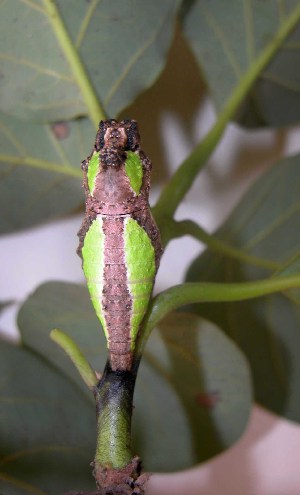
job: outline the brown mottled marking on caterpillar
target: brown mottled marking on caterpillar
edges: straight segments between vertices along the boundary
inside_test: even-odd
[[[103,302],[104,313],[109,333],[109,343],[110,357],[112,369],[120,368],[125,369],[131,369],[132,357],[130,349],[130,323],[132,303],[132,299],[128,289],[127,271],[125,261],[124,238],[124,217],[115,215],[103,217],[103,230],[105,234],[104,251],[104,262],[105,266],[104,271]]]

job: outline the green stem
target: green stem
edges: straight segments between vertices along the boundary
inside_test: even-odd
[[[97,378],[95,373],[91,366],[75,342],[65,333],[57,329],[53,329],[50,334],[50,338],[60,346],[65,352],[69,357],[78,371],[83,380],[91,391],[97,384]]]
[[[204,165],[219,141],[224,131],[227,124],[234,116],[239,106],[262,71],[271,60],[287,37],[296,26],[300,18],[300,5],[298,5],[280,28],[275,36],[240,80],[227,101],[215,124],[202,141],[196,147],[192,153],[182,164],[165,187],[157,204],[154,208],[154,213],[159,222],[164,216],[169,218],[173,216],[179,204],[193,183],[196,176]]]
[[[144,322],[143,329],[140,333],[141,336],[137,343],[137,354],[141,354],[148,338],[155,325],[168,313],[180,307],[188,304],[208,302],[236,302],[256,298],[277,292],[300,287],[300,275],[297,276],[277,277],[251,282],[235,283],[208,283],[204,282],[198,283],[187,283],[171,287],[156,296],[150,303]]]
[[[132,460],[133,456],[131,448],[131,427],[132,407],[133,397],[137,368],[133,371],[113,371],[108,362],[101,379],[95,391],[96,404],[97,410],[97,443],[95,459],[95,472],[102,472],[103,469],[121,469],[128,465]]]
[[[207,233],[204,229],[194,222],[189,220],[185,220],[179,222],[173,221],[172,227],[169,231],[176,235],[179,236],[190,235],[207,245],[209,249],[219,254],[233,258],[252,265],[261,267],[271,271],[280,269],[280,264],[274,261],[253,256],[244,252],[227,244],[216,237]]]
[[[45,9],[52,26],[54,32],[70,66],[76,81],[80,89],[85,103],[87,107],[89,116],[91,120],[97,128],[100,120],[105,120],[106,118],[105,113],[100,104],[91,82],[87,74],[78,52],[73,42],[61,17],[54,0],[44,0]]]

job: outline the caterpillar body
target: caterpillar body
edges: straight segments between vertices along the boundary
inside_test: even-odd
[[[89,157],[81,163],[84,176],[83,182],[86,198],[86,213],[78,234],[79,238],[78,254],[82,257],[82,264],[93,306],[102,325],[107,340],[111,369],[116,370],[131,370],[136,339],[151,296],[152,290],[162,251],[159,231],[151,214],[148,201],[150,185],[151,162],[140,148],[140,138],[136,121],[124,120],[120,123],[113,119],[100,122],[93,151]]]

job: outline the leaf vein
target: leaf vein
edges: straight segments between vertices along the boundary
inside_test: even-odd
[[[296,92],[300,92],[300,84],[296,84],[291,81],[286,80],[281,77],[266,71],[261,74],[260,79],[261,79],[265,80],[290,91]]]
[[[48,452],[81,452],[82,449],[79,447],[68,446],[62,445],[42,445],[44,446],[30,448],[14,452],[14,453],[4,456],[0,460],[0,466],[13,462],[21,458],[39,453]]]
[[[253,62],[255,54],[254,36],[253,21],[253,8],[251,0],[244,0],[243,3],[244,16],[245,28],[245,36],[246,46],[248,61],[249,65]]]
[[[65,152],[62,146],[60,141],[54,137],[54,134],[49,126],[46,126],[46,132],[51,143],[51,144],[58,154],[64,166],[68,166],[71,167],[71,165]]]
[[[68,176],[77,177],[77,178],[81,177],[81,172],[75,168],[63,165],[53,162],[49,162],[45,160],[39,159],[32,157],[28,157],[16,156],[0,154],[0,162],[6,162],[22,166],[29,166],[53,172],[64,174]]]
[[[272,222],[270,223],[268,227],[261,231],[250,240],[245,246],[246,249],[251,249],[256,246],[264,240],[273,232],[277,229],[300,209],[300,203],[293,204],[284,211],[281,212],[283,213]]]
[[[225,55],[230,65],[237,80],[241,79],[242,72],[231,48],[228,40],[220,26],[213,15],[207,9],[203,8],[203,12],[206,18],[208,25],[210,26],[216,37],[219,41],[223,49]]]
[[[269,180],[265,183],[260,192],[257,196],[251,203],[251,209],[250,207],[245,211],[244,218],[241,218],[240,222],[239,222],[234,230],[231,234],[230,238],[237,236],[251,220],[256,213],[259,208],[267,198],[272,191],[278,179],[277,174],[275,174],[273,178],[269,178]]]
[[[105,105],[108,105],[117,91],[128,75],[130,71],[133,66],[144,53],[151,45],[159,35],[163,27],[168,16],[164,16],[161,20],[156,30],[135,53],[129,60],[123,69],[120,75],[112,86],[105,99]]]
[[[15,57],[11,55],[3,53],[0,53],[0,59],[8,61],[17,64],[23,65],[30,68],[35,70],[37,72],[56,78],[62,79],[72,83],[75,84],[75,81],[73,77],[66,74],[59,73],[56,71],[40,65],[27,59],[22,57],[20,58]]]
[[[13,145],[21,154],[26,154],[27,152],[27,150],[24,145],[20,143],[15,134],[11,132],[11,131],[4,123],[0,122],[0,129],[6,137]]]
[[[22,3],[29,6],[29,7],[42,13],[45,15],[46,15],[46,13],[44,9],[41,6],[30,0],[20,0],[21,2]]]
[[[48,495],[48,493],[43,491],[42,491],[33,485],[30,484],[22,480],[20,480],[6,473],[2,472],[0,472],[0,479],[16,487],[18,487],[25,491],[34,495]]]
[[[91,19],[96,8],[99,2],[99,0],[93,0],[90,5],[89,5],[85,16],[82,21],[77,37],[75,42],[75,46],[79,49],[85,36]]]
[[[74,106],[74,105],[79,103],[79,98],[75,99],[69,100],[66,100],[66,99],[53,102],[49,102],[48,104],[43,103],[41,104],[36,103],[26,104],[22,101],[22,107],[28,109],[38,110],[43,109],[50,109]]]

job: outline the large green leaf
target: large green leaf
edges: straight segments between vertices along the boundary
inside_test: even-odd
[[[218,111],[221,111],[229,98],[255,68],[258,59],[266,48],[276,43],[279,35],[294,16],[293,26],[297,26],[295,30],[291,29],[286,39],[282,40],[265,68],[260,74],[247,100],[240,109],[238,117],[241,123],[252,126],[263,125],[279,126],[292,124],[299,121],[300,87],[300,53],[299,49],[300,33],[300,12],[298,0],[286,0],[282,2],[271,0],[254,0],[250,1],[234,0],[227,2],[220,0],[197,0],[185,2],[183,17],[184,30],[205,77]]]
[[[0,374],[1,378],[0,413],[0,493],[7,495],[57,495],[72,488],[85,489],[94,485],[89,464],[93,457],[95,428],[95,418],[94,409],[65,377],[39,357],[26,350],[0,341]]]
[[[192,316],[177,314],[164,320],[159,326],[159,331],[154,331],[147,346],[138,376],[135,398],[134,421],[134,448],[142,456],[146,470],[174,470],[189,466],[212,456],[228,447],[240,436],[246,424],[251,406],[251,386],[248,366],[243,356],[231,341],[216,326]],[[25,303],[20,311],[18,320],[23,342],[66,373],[71,380],[80,380],[73,366],[58,348],[49,339],[50,328],[57,327],[68,333],[80,346],[95,369],[102,370],[106,359],[106,346],[102,330],[94,314],[86,288],[77,285],[62,283],[49,283],[40,287]]]
[[[70,360],[50,338],[49,334],[52,329],[57,328],[69,333],[89,360],[96,371],[102,372],[106,361],[107,352],[105,338],[100,324],[93,309],[86,289],[76,284],[71,284],[50,282],[41,286],[27,300],[21,308],[18,317],[18,325],[20,329],[23,343],[49,359],[52,363],[62,371],[86,393],[87,397],[91,399],[91,395],[83,381],[77,376],[77,372]]]
[[[194,281],[240,282],[260,279],[273,272],[269,269],[274,267],[274,276],[299,274],[300,232],[299,228],[300,192],[300,155],[284,160],[262,176],[250,189],[217,236],[228,244],[232,245],[257,258],[253,264],[246,263],[214,253],[208,250],[193,263],[189,270],[187,280]],[[209,319],[224,328],[229,336],[235,340],[247,356],[252,369],[257,400],[266,407],[293,420],[300,421],[300,366],[299,355],[300,343],[299,320],[299,291],[293,290],[281,295],[277,294],[257,300],[235,303],[203,304],[189,308],[198,314]]]
[[[60,123],[51,125],[28,123],[15,118],[0,114],[0,208],[2,212],[0,223],[0,233],[29,226],[43,220],[68,213],[83,203],[83,194],[81,186],[81,174],[80,163],[88,154],[91,150],[95,132],[88,119],[80,119],[72,122]]]
[[[55,121],[68,119],[75,116],[88,114],[84,91],[90,92],[86,85],[91,85],[108,114],[114,117],[141,92],[152,84],[164,66],[167,51],[171,42],[178,0],[157,0],[137,2],[133,0],[114,0],[90,1],[56,0],[58,11],[58,17],[48,14],[53,0],[38,0],[21,2],[17,0],[12,0],[1,4],[1,111],[30,120]],[[76,68],[82,61],[86,72],[87,81],[81,81],[82,71],[73,72],[69,63],[73,61]],[[60,25],[61,18],[70,37],[69,44]]]
[[[145,438],[146,444],[143,448],[148,459],[150,452],[156,459],[155,466],[164,466],[164,470],[179,469],[209,458],[226,449],[240,437],[247,423],[252,403],[251,381],[248,366],[243,356],[219,328],[202,319],[185,314],[172,313],[158,325],[159,333],[154,333],[146,349],[145,362],[145,369],[141,369],[138,385],[142,388],[143,395],[138,386],[137,393],[137,407],[141,412],[137,418],[141,439]],[[143,427],[144,419],[151,406],[156,414],[156,421],[150,422],[145,435]],[[160,437],[167,445],[162,453],[158,447]],[[170,388],[169,395],[176,393],[176,402],[171,401],[166,393],[166,389]],[[150,393],[150,384],[155,380],[154,384]],[[156,401],[162,404],[157,410]],[[155,445],[151,439],[155,434]],[[166,384],[160,382],[164,377]]]

